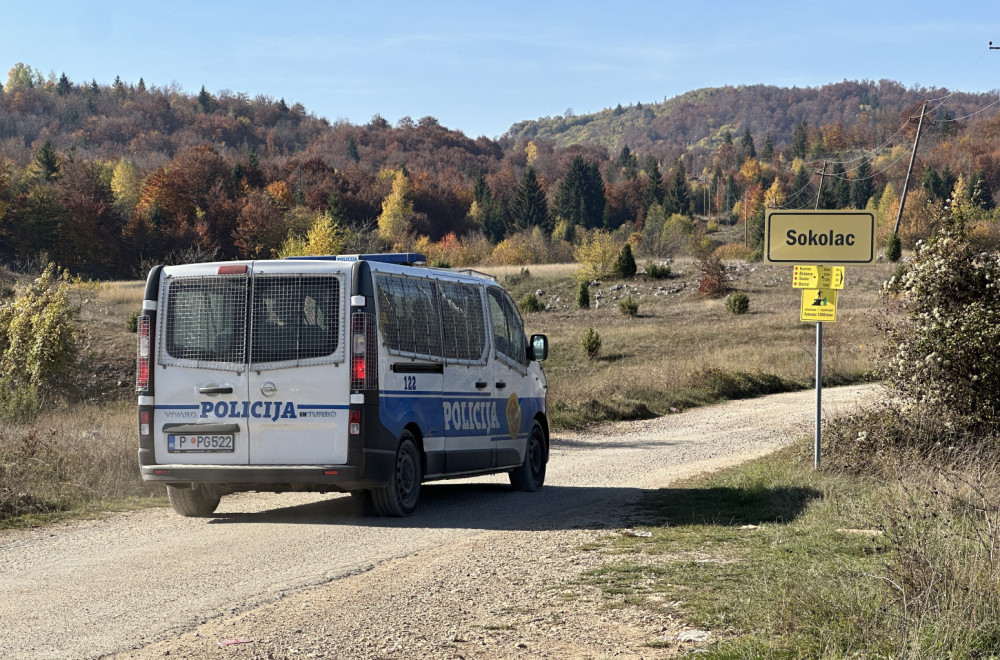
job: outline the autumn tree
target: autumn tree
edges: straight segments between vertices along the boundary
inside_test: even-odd
[[[241,258],[271,258],[277,251],[285,237],[285,231],[281,211],[270,196],[262,191],[251,191],[244,200],[239,212],[237,226],[233,234],[233,242]]]
[[[403,169],[392,170],[392,189],[389,195],[382,201],[382,211],[378,218],[378,229],[379,237],[388,244],[393,244],[401,240],[409,230],[409,222],[414,213],[413,204],[410,198],[411,187],[409,178]]]

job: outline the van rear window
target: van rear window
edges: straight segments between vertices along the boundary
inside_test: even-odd
[[[308,360],[332,361],[340,346],[341,281],[335,276],[257,275],[251,280],[245,275],[230,276],[179,277],[170,281],[166,289],[164,331],[165,362],[210,368],[242,368],[248,361],[259,369],[275,368]],[[252,299],[248,310],[248,288],[252,281]],[[250,342],[245,341],[248,326],[250,331]]]
[[[245,327],[248,278],[243,276],[217,276],[178,278],[169,282],[166,295],[165,340],[166,354],[178,360],[214,363],[243,363],[245,354]]]

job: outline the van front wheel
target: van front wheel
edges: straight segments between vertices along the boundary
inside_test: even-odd
[[[194,484],[189,488],[179,488],[167,485],[167,492],[168,498],[175,512],[186,517],[206,517],[214,513],[220,502],[221,496],[212,486],[203,484]]]
[[[546,470],[546,453],[544,433],[539,423],[535,421],[532,425],[531,432],[528,439],[524,461],[522,465],[509,473],[510,482],[515,491],[536,492],[543,486]]]
[[[386,486],[371,490],[371,499],[376,513],[382,516],[392,516],[396,517],[409,516],[415,512],[419,500],[422,477],[422,467],[420,454],[413,436],[404,430],[396,455],[395,465],[389,482]]]

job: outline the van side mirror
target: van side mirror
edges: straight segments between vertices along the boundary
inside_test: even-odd
[[[548,350],[548,343],[547,336],[543,334],[535,334],[531,336],[531,340],[529,345],[530,351],[529,359],[537,361],[542,361],[547,358]]]

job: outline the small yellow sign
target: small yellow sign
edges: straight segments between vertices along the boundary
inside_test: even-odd
[[[803,289],[801,298],[800,321],[805,322],[835,322],[838,293],[835,289],[827,288],[823,289]]]
[[[793,271],[793,288],[812,289],[834,289],[839,290],[844,288],[844,266],[836,266],[832,267],[813,265],[795,265]]]

